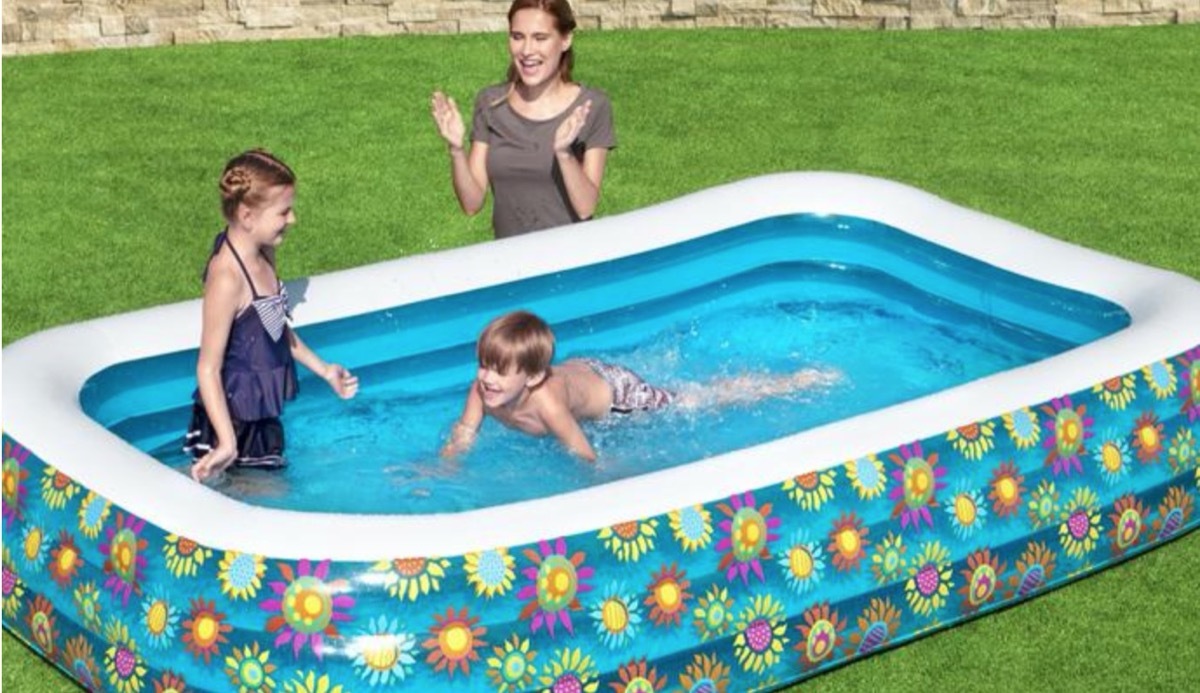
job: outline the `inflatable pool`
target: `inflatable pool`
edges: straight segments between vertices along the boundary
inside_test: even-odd
[[[811,263],[840,271],[861,266],[949,301],[955,296],[1006,329],[1055,337],[1046,355],[1007,369],[966,373],[959,382],[694,459],[545,495],[418,512],[290,509],[237,500],[192,482],[122,434],[123,422],[191,393],[187,377],[170,370],[194,358],[200,305],[193,301],[47,330],[4,350],[4,625],[87,688],[119,691],[320,689],[713,691],[772,688],[1018,601],[1128,558],[1193,529],[1200,462],[1200,283],[1072,246],[895,183],[853,175],[796,173],[746,180],[624,215],[508,240],[354,269],[291,283],[296,324],[319,341],[352,316],[403,314],[412,305],[467,344],[483,311],[527,307],[520,286],[551,287],[557,298],[544,306],[556,325],[629,310],[621,301],[663,301],[706,281],[671,260],[719,237],[714,253],[758,243],[756,252],[728,255],[737,274],[798,263],[813,235],[762,232],[776,220],[805,217],[827,233]],[[449,381],[470,370],[470,354],[427,339],[415,321],[399,325],[408,359],[464,364],[429,368]],[[619,266],[627,258],[652,258],[663,274],[634,287],[631,277],[588,269]],[[867,247],[860,225],[920,243]],[[596,347],[600,338],[580,328],[577,343]],[[983,270],[959,274],[959,258]],[[571,285],[586,276],[592,293]],[[361,372],[374,364],[346,359]]]

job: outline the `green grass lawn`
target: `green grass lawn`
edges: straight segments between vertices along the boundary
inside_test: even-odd
[[[587,33],[577,37],[577,78],[607,91],[614,103],[619,147],[611,157],[600,214],[612,215],[727,181],[782,170],[847,170],[890,178],[1078,244],[1200,278],[1200,166],[1200,80],[1196,77],[1200,24],[1155,28],[1025,32],[655,31]],[[475,88],[503,77],[506,44],[502,36],[384,38],[178,47],[15,58],[3,60],[3,343],[51,326],[199,296],[199,276],[212,236],[221,227],[215,183],[227,158],[249,146],[266,146],[298,171],[298,224],[280,255],[283,276],[291,278],[490,239],[489,215],[462,217],[449,186],[447,157],[429,117],[428,93],[440,87],[469,105]],[[1028,603],[812,679],[815,690],[1001,689],[1014,690],[1185,690],[1200,679],[1200,583],[1200,532],[1156,551]],[[76,690],[5,632],[2,687],[14,691]]]

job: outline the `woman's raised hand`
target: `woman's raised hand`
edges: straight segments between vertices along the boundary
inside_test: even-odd
[[[465,132],[465,127],[460,112],[454,99],[439,91],[435,91],[432,96],[431,103],[431,112],[440,135],[452,149],[462,149]]]
[[[570,115],[562,122],[556,131],[554,141],[554,152],[559,153],[566,153],[577,138],[588,118],[592,103],[590,99],[574,109]]]

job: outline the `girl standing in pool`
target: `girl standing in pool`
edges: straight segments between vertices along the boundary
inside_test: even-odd
[[[228,161],[219,183],[226,229],[217,235],[204,274],[203,318],[192,419],[185,441],[185,449],[193,456],[192,477],[202,482],[230,466],[274,468],[284,467],[284,433],[279,419],[285,400],[292,399],[298,391],[295,360],[321,376],[342,399],[355,396],[359,381],[340,365],[327,363],[310,350],[288,325],[287,293],[275,270],[275,250],[294,221],[295,173],[271,153],[257,148],[243,153]]]
[[[603,92],[572,81],[574,16],[567,0],[514,0],[508,12],[510,61],[507,82],[482,89],[475,98],[469,151],[464,145],[465,125],[455,100],[438,91],[432,95],[432,114],[440,134],[448,144],[453,187],[463,211],[472,216],[482,209],[489,186],[493,192],[493,228],[497,239],[588,219],[593,215],[599,199],[608,150],[615,147],[611,104]]]

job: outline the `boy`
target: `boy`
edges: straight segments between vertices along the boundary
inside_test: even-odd
[[[671,405],[691,408],[749,401],[763,397],[784,394],[814,384],[834,382],[838,375],[807,370],[780,377],[745,376],[722,381],[709,387],[676,393],[653,387],[627,368],[593,359],[573,359],[551,368],[555,345],[554,333],[541,318],[523,310],[502,315],[487,325],[477,341],[478,374],[469,391],[463,411],[441,455],[451,458],[469,449],[486,414],[492,416],[505,425],[536,436],[552,434],[573,454],[593,463],[597,457],[578,421],[602,418],[611,412],[626,413],[638,410],[656,410]]]

